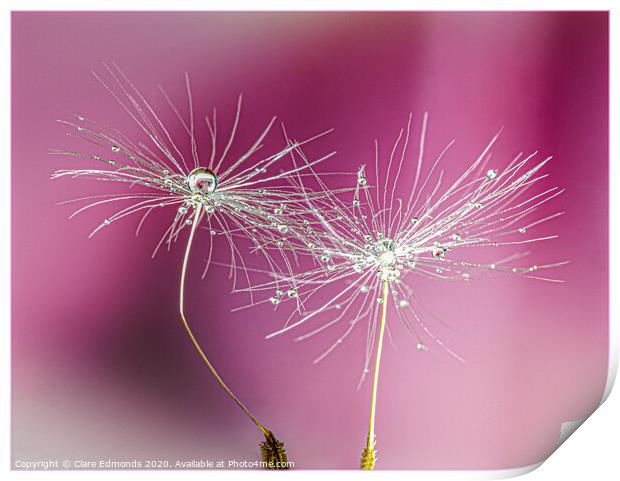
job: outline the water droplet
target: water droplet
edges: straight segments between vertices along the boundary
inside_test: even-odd
[[[193,222],[192,219],[187,219],[185,222],[186,225],[192,225]]]
[[[390,239],[383,239],[378,241],[375,245],[375,249],[378,253],[393,252],[396,250],[396,242]],[[384,236],[380,235],[382,236],[377,236],[381,238]]]
[[[428,351],[428,347],[424,344],[420,342],[421,343],[417,343],[416,348],[420,351],[424,351],[424,352]]]
[[[368,242],[370,242],[374,239],[373,238],[371,235],[367,234],[365,235],[364,236],[364,240]]]
[[[380,241],[375,245],[375,249],[378,255],[377,260],[383,270],[389,271],[393,271],[397,260],[396,247],[396,243],[389,239],[385,239],[387,240]],[[386,277],[394,277],[390,275],[386,273]]]
[[[104,225],[108,225],[112,222],[109,219],[105,219],[103,222]]]
[[[93,159],[96,160],[101,160],[101,157],[98,155],[93,155]]]
[[[358,207],[360,206],[360,202],[359,199],[354,199],[353,201],[353,205],[354,207]]]
[[[368,293],[370,289],[369,288],[368,286],[361,286],[360,289],[361,292],[364,293]]]
[[[462,238],[460,234],[456,233],[452,235],[452,239],[455,241],[460,241]]]
[[[198,167],[189,174],[187,178],[187,182],[191,191],[194,193],[198,192],[203,194],[212,193],[216,190],[218,183],[215,173],[208,169],[203,167]]]
[[[292,288],[287,291],[287,295],[289,298],[293,298],[297,297],[298,293],[298,292],[296,288]]]
[[[84,116],[80,115],[77,115],[77,119],[81,121],[84,121],[85,120]]]
[[[288,226],[284,224],[280,224],[279,226],[278,224],[278,231],[283,234],[286,234],[288,231]]]
[[[411,224],[414,225],[418,224],[420,220],[418,217],[413,217],[411,220]]]
[[[280,303],[280,299],[276,297],[271,297],[270,300],[271,303],[275,305],[279,304]]]
[[[283,247],[284,243],[282,240],[278,240],[276,243],[277,246],[279,247]]]
[[[182,215],[186,213],[187,213],[188,209],[186,208],[188,207],[182,206],[178,208],[178,213]]]
[[[323,262],[329,262],[331,258],[329,255],[325,254],[321,256],[320,259]]]
[[[165,169],[161,172],[165,175],[169,175],[170,171],[169,173],[169,170]]]
[[[210,214],[214,213],[216,209],[215,206],[209,204],[205,207],[205,211]]]
[[[363,176],[358,176],[358,184],[362,186],[365,186],[367,183],[367,179]]]
[[[434,246],[432,250],[432,256],[437,259],[441,259],[445,258],[445,256],[447,249],[443,247],[438,246]]]
[[[218,233],[214,230],[211,230],[210,233],[213,237],[215,235]]]
[[[498,170],[494,169],[491,169],[487,171],[486,175],[487,179],[493,180],[491,179],[493,179],[497,176]]]
[[[527,229],[524,227],[522,227],[518,229],[518,232],[523,234],[526,233]]]
[[[410,306],[410,305],[409,301],[405,299],[401,299],[399,302],[399,307],[402,308],[406,308]]]
[[[112,152],[118,152],[120,151],[120,147],[116,145],[112,145],[111,148]]]

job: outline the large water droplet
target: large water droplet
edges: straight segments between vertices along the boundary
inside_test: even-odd
[[[432,250],[432,254],[434,258],[438,259],[442,259],[445,258],[446,250],[444,247],[438,246],[434,246]]]
[[[288,226],[285,224],[282,224],[278,225],[278,230],[280,233],[285,234],[288,232]]]
[[[487,171],[486,175],[487,179],[491,179],[490,180],[494,179],[497,175],[498,171],[495,169],[491,169]]]
[[[378,262],[384,268],[391,268],[396,264],[397,258],[396,250],[397,248],[396,242],[390,239],[382,239],[377,242],[374,247]],[[385,275],[381,274],[380,275],[383,280],[394,280],[392,279],[387,279],[387,277],[394,277],[385,272]]]
[[[215,173],[208,169],[203,167],[200,167],[195,169],[188,175],[187,180],[190,190],[195,193],[211,193],[216,190],[218,183]]]

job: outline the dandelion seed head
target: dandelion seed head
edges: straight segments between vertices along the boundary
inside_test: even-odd
[[[307,199],[307,216],[314,229],[296,254],[306,254],[317,260],[317,267],[279,278],[277,283],[294,285],[298,292],[296,304],[300,317],[293,311],[284,327],[267,337],[277,336],[302,325],[314,323],[315,327],[298,339],[306,339],[342,324],[342,331],[334,343],[318,357],[317,362],[331,353],[357,327],[365,321],[367,328],[365,367],[372,357],[382,301],[382,286],[388,282],[388,303],[395,307],[389,322],[399,321],[414,336],[418,350],[427,352],[429,343],[433,343],[455,359],[464,362],[462,358],[436,335],[426,323],[417,298],[416,283],[430,281],[469,281],[487,276],[510,275],[555,282],[555,279],[540,275],[540,271],[561,266],[566,262],[556,262],[535,266],[520,263],[530,252],[519,250],[522,246],[554,239],[555,235],[534,235],[531,228],[554,219],[563,213],[539,216],[539,208],[563,192],[558,187],[538,189],[540,179],[546,176],[537,174],[549,159],[537,160],[536,154],[518,155],[501,168],[487,169],[486,163],[497,136],[485,147],[480,155],[450,185],[438,166],[451,147],[452,141],[430,163],[425,173],[422,164],[428,155],[424,146],[427,118],[426,114],[423,119],[417,156],[408,155],[410,140],[410,124],[402,131],[390,152],[389,158],[380,160],[376,143],[374,169],[359,168],[352,182],[353,193],[334,193],[322,183],[324,194],[319,200]],[[513,249],[509,255],[499,253],[493,262],[479,262],[477,254],[498,252]],[[414,176],[402,174],[406,162],[413,162]],[[395,189],[398,183],[407,185],[407,189]],[[268,283],[258,289],[270,287]]]
[[[308,195],[314,200],[319,200],[323,193],[304,194],[294,178],[333,154],[328,154],[315,160],[304,159],[300,164],[291,161],[295,149],[322,136],[326,131],[304,141],[292,141],[284,131],[285,146],[274,153],[258,156],[276,120],[272,118],[251,145],[234,158],[231,153],[241,116],[241,95],[238,100],[234,121],[222,143],[221,130],[217,128],[215,109],[211,115],[195,114],[188,75],[186,79],[187,110],[181,108],[160,88],[169,109],[163,113],[156,110],[118,67],[103,64],[104,73],[92,73],[117,104],[134,122],[141,134],[130,136],[82,115],[60,122],[79,132],[71,133],[90,147],[80,150],[53,149],[50,153],[87,161],[92,164],[54,172],[52,178],[90,179],[127,188],[119,193],[96,194],[73,200],[84,204],[72,216],[97,207],[120,206],[91,232],[90,238],[110,223],[135,215],[139,218],[136,234],[152,211],[171,210],[171,220],[153,251],[153,257],[163,246],[168,248],[193,227],[200,226],[207,232],[206,242],[210,245],[204,275],[212,260],[214,243],[224,243],[223,248],[228,251],[233,290],[243,278],[249,283],[250,273],[240,247],[243,243],[255,245],[253,252],[259,252],[275,272],[288,270],[282,256],[300,243],[304,246],[318,239],[307,236],[299,214]],[[177,136],[172,134],[170,123],[177,123],[183,133]],[[206,124],[196,122],[196,117],[204,119]]]

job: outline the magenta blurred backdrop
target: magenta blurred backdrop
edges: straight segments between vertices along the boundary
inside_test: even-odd
[[[141,133],[90,74],[102,61],[117,62],[147,97],[160,107],[159,82],[177,99],[183,99],[183,71],[191,74],[196,112],[205,114],[214,106],[227,130],[238,92],[245,94],[238,147],[247,146],[275,113],[298,139],[331,127],[336,131],[308,148],[312,156],[335,149],[339,150],[324,170],[353,170],[372,159],[372,140],[390,147],[409,113],[430,112],[428,147],[433,153],[454,137],[458,141],[443,166],[458,171],[470,163],[500,127],[505,126],[493,158],[502,163],[521,150],[554,156],[546,183],[567,188],[547,211],[566,210],[566,215],[541,228],[541,233],[558,233],[561,239],[534,245],[533,262],[571,260],[553,274],[567,282],[554,284],[510,277],[459,284],[411,280],[426,308],[453,328],[427,318],[433,330],[469,361],[462,366],[440,351],[428,356],[415,350],[415,340],[394,322],[392,329],[398,349],[386,345],[378,404],[379,467],[385,469],[458,468],[513,468],[539,462],[554,450],[562,422],[583,417],[597,408],[607,377],[608,339],[608,14],[604,13],[26,13],[13,13],[12,259],[13,459],[257,459],[258,433],[220,391],[192,349],[177,317],[177,285],[184,242],[150,260],[150,253],[168,223],[170,213],[154,214],[139,237],[134,236],[137,219],[116,223],[88,241],[87,234],[104,219],[106,210],[92,211],[69,222],[70,207],[55,203],[110,188],[90,181],[49,181],[51,171],[76,165],[77,161],[46,155],[48,148],[75,146],[57,120],[78,112],[142,139]],[[311,361],[341,333],[340,327],[302,343],[293,342],[294,334],[263,340],[283,322],[270,306],[230,313],[245,300],[231,294],[225,270],[216,268],[200,281],[208,238],[195,250],[188,291],[189,311],[200,339],[227,381],[284,442],[297,468],[356,468],[365,436],[370,384],[355,390],[363,359],[365,329],[360,329],[337,351],[316,367]],[[272,145],[283,141],[276,131]],[[172,113],[163,119],[174,125]]]

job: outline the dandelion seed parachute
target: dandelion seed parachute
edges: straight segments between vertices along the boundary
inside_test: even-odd
[[[426,175],[422,176],[428,115],[423,116],[414,176],[400,177],[408,159],[412,117],[397,139],[384,166],[380,165],[378,144],[375,140],[374,187],[364,164],[359,168],[352,198],[332,193],[319,177],[315,179],[323,196],[305,199],[310,214],[306,222],[313,226],[313,234],[297,252],[313,257],[316,266],[277,281],[279,285],[286,284],[297,291],[296,310],[289,317],[284,327],[268,336],[275,337],[315,319],[320,325],[295,340],[303,340],[345,322],[343,331],[332,345],[314,360],[319,362],[341,345],[353,330],[365,320],[367,334],[364,364],[358,388],[370,372],[371,360],[375,358],[371,415],[367,440],[361,464],[366,469],[373,469],[375,461],[374,416],[380,357],[384,330],[391,335],[386,320],[387,303],[393,305],[397,317],[416,340],[416,348],[421,352],[429,352],[434,345],[462,363],[464,359],[434,334],[424,321],[419,311],[420,304],[412,288],[415,276],[444,281],[468,281],[476,277],[504,274],[554,282],[562,281],[543,275],[542,271],[566,264],[561,262],[538,265],[516,264],[529,254],[520,250],[490,263],[472,260],[471,252],[490,251],[500,247],[518,248],[553,239],[555,235],[535,235],[536,227],[563,214],[559,212],[544,216],[537,214],[540,207],[562,193],[558,187],[539,189],[540,181],[548,176],[541,171],[551,158],[537,159],[537,151],[527,156],[519,154],[505,166],[490,166],[491,151],[498,138],[499,132],[469,167],[449,186],[440,163],[455,141],[450,142],[431,163]],[[254,291],[272,291],[274,280],[253,286]],[[403,198],[396,195],[398,184],[408,186]],[[305,162],[303,151],[299,146],[294,153]],[[295,180],[300,186],[303,180],[299,177]]]
[[[275,122],[273,118],[248,150],[235,160],[227,158],[238,128],[242,100],[240,95],[230,137],[218,157],[216,145],[218,136],[215,109],[212,118],[206,117],[206,125],[211,143],[211,153],[207,160],[198,155],[198,141],[189,77],[184,76],[190,116],[185,119],[165,91],[160,89],[171,110],[187,135],[192,157],[184,155],[180,139],[174,139],[158,114],[118,67],[104,64],[105,73],[112,80],[106,81],[98,73],[92,73],[140,129],[148,141],[144,142],[132,139],[118,131],[76,114],[72,121],[60,121],[72,129],[71,134],[86,142],[91,147],[84,151],[56,149],[49,153],[95,161],[100,167],[57,170],[51,178],[81,178],[120,184],[130,188],[120,193],[94,195],[68,201],[84,203],[71,217],[96,207],[119,203],[125,206],[105,219],[91,232],[90,237],[115,222],[135,214],[140,215],[136,235],[150,213],[158,209],[174,210],[172,222],[153,251],[153,257],[164,244],[170,248],[185,229],[189,231],[183,262],[179,294],[179,309],[182,322],[193,345],[219,384],[240,408],[264,434],[266,439],[261,445],[261,453],[275,453],[280,461],[286,457],[283,445],[238,399],[220,377],[191,331],[184,312],[184,289],[190,249],[198,227],[205,224],[211,234],[217,233],[226,239],[229,249],[233,290],[237,284],[237,271],[241,270],[249,283],[249,273],[237,244],[239,239],[248,239],[254,243],[256,251],[262,254],[273,272],[290,273],[290,268],[280,260],[287,257],[281,254],[290,247],[282,242],[286,234],[294,244],[302,231],[300,208],[306,211],[302,203],[321,194],[303,193],[287,178],[309,169],[333,154],[299,165],[285,167],[282,162],[294,149],[323,135],[328,131],[301,142],[288,142],[285,148],[270,156],[256,159],[263,142]],[[203,277],[212,263],[213,245],[210,241],[210,250]],[[272,173],[276,165],[281,169]]]

